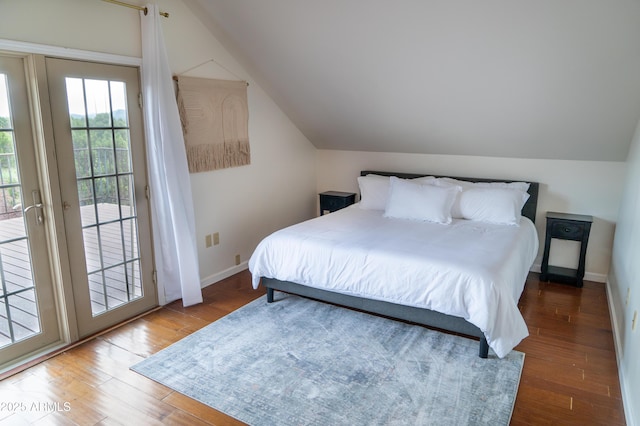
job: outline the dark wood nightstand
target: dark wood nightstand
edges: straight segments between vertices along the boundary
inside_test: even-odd
[[[355,203],[355,198],[356,194],[354,193],[335,191],[328,191],[319,194],[320,198],[320,215],[322,215],[326,212],[333,212],[353,204]]]
[[[582,287],[585,270],[585,261],[587,246],[591,225],[593,221],[592,216],[551,212],[547,212],[546,217],[546,229],[545,244],[541,269],[540,281],[555,281],[563,283],[573,284],[578,287]],[[552,238],[576,241],[580,242],[580,250],[578,268],[574,269],[549,265],[549,258],[550,244]]]

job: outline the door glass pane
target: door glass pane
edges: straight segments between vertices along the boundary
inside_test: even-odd
[[[125,239],[126,242],[124,248],[125,257],[127,260],[134,261],[139,258],[138,247],[136,239],[137,233],[137,224],[135,220],[126,220],[122,222],[122,224],[124,233],[128,238]]]
[[[134,261],[126,264],[125,266],[127,270],[127,276],[129,287],[133,291],[134,297],[142,297],[142,287],[141,278],[139,272],[140,269],[138,261]]]
[[[8,82],[6,74],[0,74],[0,348],[33,336],[41,332],[28,240],[23,212],[22,190],[15,146],[15,138],[8,94]]]
[[[129,123],[128,114],[126,114],[126,85],[122,82],[112,81],[110,82],[111,92],[111,104],[114,112],[113,115],[114,127],[124,129],[128,132]]]
[[[125,83],[118,81],[73,78],[67,77],[66,82],[67,97],[73,135],[75,163],[81,213],[86,262],[93,317],[144,296],[140,281],[140,270],[136,210],[133,198],[133,174],[131,168],[131,153]]]
[[[98,211],[100,222],[110,221],[119,218],[118,209],[118,196],[117,179],[114,175],[110,177],[106,177],[96,178],[94,181],[96,197],[95,201],[99,207],[98,206]]]
[[[114,131],[116,151],[117,168],[120,173],[124,173],[132,171],[130,160],[130,156],[128,147],[130,146],[130,142],[129,131],[126,129],[118,129]]]
[[[113,140],[114,138],[111,130],[90,130],[89,137],[91,148],[94,175],[111,175],[115,174],[114,145]]]
[[[84,229],[89,225],[93,225],[97,223],[97,211],[93,207],[95,204],[93,188],[93,180],[89,179],[79,179],[77,182],[79,202],[81,209],[81,220]]]
[[[119,190],[118,192],[120,199],[121,216],[124,219],[135,216],[135,200],[133,188],[132,183],[132,179],[128,176],[120,176],[118,179]]]
[[[91,167],[88,145],[88,135],[86,130],[72,130],[72,136],[76,174],[78,178],[88,177]],[[80,122],[84,124],[84,121]]]
[[[86,126],[86,111],[83,87],[82,86],[83,82],[82,79],[73,79],[67,78],[66,83],[69,109],[70,123],[72,128],[80,127],[81,128]]]
[[[90,128],[100,128],[111,127],[111,114],[109,90],[109,83],[105,80],[100,80],[84,79],[86,105],[87,109],[87,116]]]

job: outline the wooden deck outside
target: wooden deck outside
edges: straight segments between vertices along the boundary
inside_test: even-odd
[[[130,261],[138,258],[136,220],[131,218],[120,222],[119,206],[115,204],[84,205],[81,209],[83,227],[96,224],[96,205],[100,232],[98,237],[97,225],[84,229],[85,250],[93,315],[95,315],[123,304],[142,295],[138,261]],[[23,218],[17,217],[0,221],[0,278],[4,284],[0,289],[0,348],[12,343],[10,324],[13,331],[13,341],[18,341],[40,332],[36,303],[36,296],[33,286],[32,276]],[[121,216],[127,217],[131,214],[125,205]]]

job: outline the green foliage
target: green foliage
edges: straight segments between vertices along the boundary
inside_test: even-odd
[[[2,131],[2,129],[10,129],[10,121],[8,117],[0,117],[0,153],[13,153],[13,143],[11,135],[12,130]]]
[[[112,148],[111,119],[110,114],[106,113],[101,113],[89,118],[89,124],[91,135],[91,145],[95,148]],[[129,144],[128,140],[127,121],[123,118],[118,118],[119,114],[114,113],[115,119],[113,125],[115,129],[113,135],[116,148],[128,148]],[[87,124],[84,116],[71,116],[71,129],[77,129],[74,133],[74,147],[87,147],[87,133],[79,131],[79,129],[87,129]]]
[[[129,183],[130,175],[129,133],[124,111],[114,112],[114,121],[112,129],[110,114],[105,113],[90,117],[88,124],[83,116],[71,116],[71,122],[73,146],[79,197],[82,205],[97,203],[120,203],[126,205],[130,204]],[[6,117],[0,117],[0,184],[18,184],[19,180],[14,150],[13,131],[10,126],[10,120]],[[10,213],[14,205],[21,204],[19,188],[8,188],[0,191],[0,213]],[[113,175],[92,180],[82,178],[105,176]],[[93,163],[93,174],[90,168]],[[91,155],[88,149],[91,145]]]
[[[13,132],[11,128],[11,123],[9,117],[0,117],[0,184],[4,185],[20,183],[19,180],[14,152]],[[14,214],[13,207],[21,203],[20,190],[14,186],[9,188],[5,188],[0,191],[0,215],[10,214]]]
[[[114,113],[115,118],[112,129],[110,114],[105,113],[90,117],[87,124],[84,116],[76,116],[71,118],[71,122],[74,151],[74,156],[80,201],[82,205],[97,203],[121,203],[126,204],[130,203],[128,176],[119,176],[130,171],[129,138],[126,120]],[[82,178],[110,175],[118,174],[117,178],[113,176],[94,179],[93,182]],[[93,173],[90,172],[93,164]]]

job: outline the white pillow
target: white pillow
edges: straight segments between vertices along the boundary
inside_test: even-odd
[[[390,182],[390,177],[372,174],[358,177],[358,182],[360,190],[360,200],[359,207],[368,210],[385,210],[389,194]],[[437,179],[433,176],[427,176],[413,179],[409,181],[420,183],[434,182]],[[396,179],[400,178],[394,177]]]
[[[423,177],[413,178],[409,181],[412,182],[422,184],[434,184],[437,179],[436,177],[432,176],[425,176]]]
[[[393,177],[391,176],[389,198],[385,210],[384,217],[426,221],[447,224],[451,223],[451,207],[456,196],[460,189],[459,187],[439,187],[428,184],[423,184]]]
[[[527,192],[529,189],[531,183],[523,182],[473,182],[460,180],[452,178],[445,177],[443,178],[438,178],[438,181],[460,186],[464,189],[469,187],[504,188],[513,189]]]
[[[389,190],[389,177],[371,174],[358,177],[358,181],[360,192],[360,200],[359,207],[368,210],[384,210],[387,202]]]
[[[481,187],[465,189],[461,192],[459,199],[460,213],[464,219],[480,221],[499,224],[518,225],[520,221],[522,207],[529,197],[529,193],[518,190],[506,188],[486,188]]]
[[[466,190],[474,188],[488,188],[511,189],[523,192],[526,194],[525,202],[529,196],[527,192],[531,184],[524,182],[473,182],[444,177],[445,178],[438,178],[434,183],[435,185],[444,187],[451,186],[459,186],[463,189],[458,195],[452,206],[452,218],[463,218],[467,219],[461,211],[460,202],[462,195]]]

